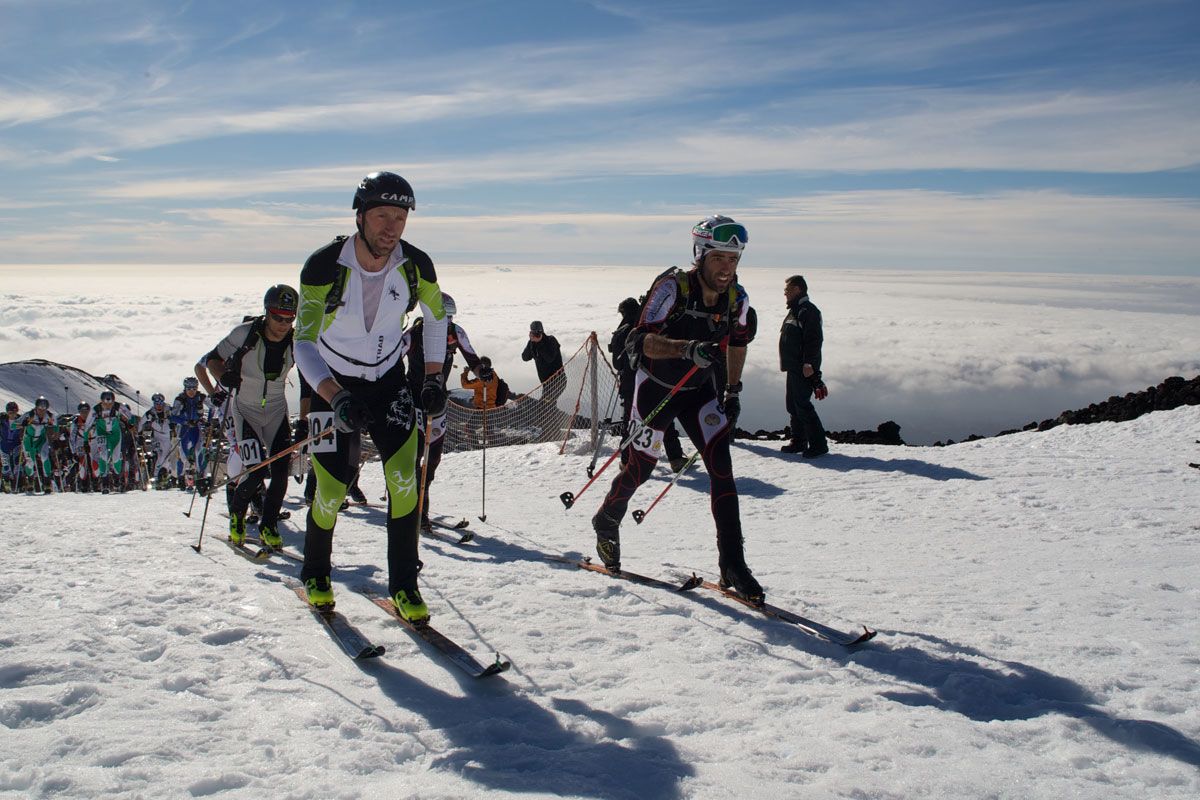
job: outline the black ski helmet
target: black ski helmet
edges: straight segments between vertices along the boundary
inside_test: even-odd
[[[357,212],[365,212],[375,207],[385,205],[401,207],[411,210],[415,210],[415,197],[410,184],[403,177],[391,172],[382,171],[371,173],[364,177],[360,183],[355,194],[352,207]]]
[[[49,409],[49,402],[47,398],[43,396],[39,396],[35,401],[35,408]]]
[[[6,406],[6,412],[19,412],[19,407],[16,401],[9,401]]]
[[[636,316],[639,312],[640,308],[640,303],[634,297],[627,297],[618,304],[618,313],[624,318]]]
[[[284,284],[278,284],[269,288],[263,298],[264,310],[268,313],[291,318],[296,316],[298,305],[298,292],[293,288]]]

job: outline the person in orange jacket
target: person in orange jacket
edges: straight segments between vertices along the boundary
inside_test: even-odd
[[[479,358],[479,363],[476,370],[478,377],[474,379],[469,378],[470,367],[465,366],[460,376],[460,381],[463,388],[474,391],[473,404],[476,409],[484,409],[486,396],[486,408],[490,410],[496,408],[500,381],[491,364],[490,358],[484,356]]]

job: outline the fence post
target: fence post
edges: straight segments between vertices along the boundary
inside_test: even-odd
[[[594,331],[590,333],[589,344],[589,367],[591,380],[590,384],[591,406],[589,414],[591,421],[591,449],[596,450],[599,434],[599,417],[600,413],[599,401],[598,364],[599,348],[597,335]]]

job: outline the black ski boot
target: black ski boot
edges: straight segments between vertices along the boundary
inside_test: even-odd
[[[619,523],[600,510],[592,519],[592,524],[596,534],[596,550],[598,555],[606,568],[613,572],[620,572],[620,556]]]
[[[744,599],[757,606],[763,605],[765,601],[765,594],[761,586],[754,577],[746,564],[742,562],[721,567],[719,586],[723,589],[734,591]]]

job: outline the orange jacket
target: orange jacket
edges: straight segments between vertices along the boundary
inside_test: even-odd
[[[473,404],[476,409],[484,409],[484,391],[486,386],[487,402],[487,409],[496,409],[496,400],[500,378],[493,372],[492,379],[486,382],[478,379],[468,379],[468,372],[465,370],[460,373],[461,386],[466,389],[471,389],[474,393]]]

